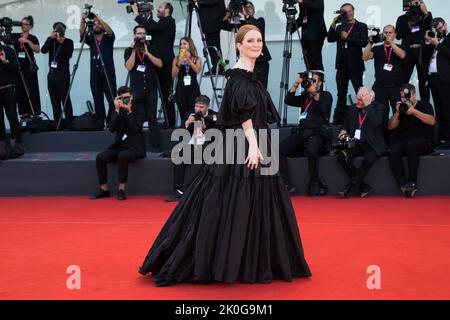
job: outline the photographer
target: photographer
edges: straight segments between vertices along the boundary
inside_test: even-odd
[[[198,4],[200,21],[205,38],[207,46],[210,47],[215,47],[221,54],[220,31],[222,26],[222,22],[226,12],[224,0],[193,0],[194,3]],[[211,58],[212,68],[211,73],[216,75],[216,70],[219,58],[215,50],[208,49]],[[224,70],[223,66],[219,66],[218,74],[223,74]],[[209,76],[209,71],[204,74]]]
[[[433,98],[436,115],[439,131],[439,137],[442,143],[450,142],[450,38],[447,24],[443,18],[435,18],[432,22],[432,26],[434,30],[430,30],[425,37],[425,43],[423,49],[423,54],[424,64],[428,73],[428,79]]]
[[[336,79],[338,95],[338,99],[333,119],[334,125],[342,125],[346,116],[347,108],[347,97],[349,80],[352,83],[355,93],[363,86],[363,74],[365,70],[364,62],[362,56],[363,49],[368,45],[368,29],[366,24],[358,21],[354,18],[354,7],[350,4],[345,4],[340,7],[341,15],[334,18],[329,30],[327,39],[329,43],[337,42],[336,63],[335,62],[336,74]],[[336,23],[340,23],[338,27]]]
[[[260,75],[259,79],[267,89],[268,82],[269,70],[270,67],[269,62],[272,58],[268,49],[265,42],[265,21],[263,17],[255,18],[254,16],[255,12],[255,8],[252,2],[246,0],[246,4],[241,8],[243,9],[242,13],[245,17],[245,21],[242,21],[241,24],[236,25],[229,22],[231,16],[231,12],[227,10],[227,13],[223,20],[222,29],[228,31],[233,31],[234,26],[238,30],[242,26],[247,24],[251,24],[256,26],[261,31],[263,38],[263,47],[261,55],[256,61],[255,68],[255,72],[258,72]]]
[[[432,105],[426,101],[418,101],[416,95],[416,90],[413,85],[408,84],[401,86],[401,101],[397,102],[396,107],[396,111],[390,120],[388,126],[389,130],[397,130],[396,138],[389,152],[389,160],[392,171],[403,195],[412,198],[418,190],[417,187],[417,180],[420,157],[431,153],[433,149],[434,131],[434,126],[436,122]],[[409,180],[406,178],[403,157],[407,155],[409,174]]]
[[[115,37],[114,33],[109,25],[97,15],[92,14],[89,18],[87,13],[83,13],[80,28],[80,34],[81,42],[85,35],[87,23],[93,23],[92,32],[87,34],[85,43],[90,47],[90,54],[91,66],[90,81],[91,89],[95,107],[95,113],[99,122],[103,126],[106,119],[106,124],[110,122],[111,113],[114,109],[114,103],[113,99],[116,94],[116,78],[113,54]],[[108,113],[106,116],[104,100],[105,96],[109,105]],[[101,57],[102,57],[108,78],[107,81],[102,65]],[[108,86],[108,80],[111,87],[112,95]],[[99,47],[100,52],[97,51],[96,41]],[[88,20],[94,16],[93,22]]]
[[[141,112],[145,112],[145,117],[148,122],[150,134],[150,139],[151,147],[153,152],[160,152],[158,137],[157,118],[157,77],[156,70],[162,68],[162,62],[154,47],[150,47],[146,40],[146,30],[144,26],[136,26],[133,31],[135,38],[130,47],[125,50],[124,57],[126,67],[130,74],[130,85],[134,98],[134,107]]]
[[[142,129],[142,125],[145,119],[143,112],[133,106],[133,93],[131,89],[127,87],[122,87],[118,89],[118,97],[114,99],[115,109],[111,114],[110,131],[116,134],[115,141],[107,150],[97,155],[96,160],[96,164],[100,188],[90,199],[97,199],[106,198],[110,196],[107,178],[107,164],[117,162],[118,166],[119,184],[117,196],[117,200],[126,200],[125,188],[128,180],[128,166],[137,160],[146,157],[145,147]]]
[[[49,53],[48,89],[51,101],[55,125],[57,124],[61,116],[61,111],[64,106],[64,101],[69,89],[70,81],[70,66],[69,61],[72,56],[74,49],[74,44],[72,40],[65,37],[66,26],[60,22],[56,22],[53,26],[53,30],[41,49],[41,52],[45,54]],[[64,112],[67,127],[70,128],[73,117],[72,103],[69,95]]]
[[[290,193],[294,192],[295,188],[291,185],[288,172],[287,157],[303,154],[308,159],[309,177],[309,186],[308,193],[312,196],[318,196],[323,195],[327,192],[326,187],[320,180],[319,175],[319,154],[325,143],[330,137],[327,136],[329,121],[332,105],[332,95],[328,92],[322,91],[324,79],[322,73],[306,72],[298,76],[285,99],[286,104],[300,109],[298,132],[280,143],[280,172]],[[306,90],[298,97],[295,94],[300,84]]]
[[[376,100],[386,107],[385,111],[384,122],[387,127],[388,117],[389,119],[389,102],[393,113],[394,113],[396,104],[400,99],[399,88],[404,82],[404,76],[402,67],[406,54],[402,47],[394,43],[396,35],[395,27],[388,25],[383,28],[383,45],[373,46],[373,37],[369,38],[369,44],[366,48],[363,54],[364,61],[374,59],[375,73],[375,82],[373,86],[376,96]]]
[[[34,26],[34,20],[32,16],[27,16],[22,19],[22,33],[13,33],[12,38],[19,62],[27,85],[29,90],[31,102],[36,115],[40,114],[41,110],[41,105],[39,89],[38,76],[37,72],[38,70],[34,54],[40,52],[40,47],[38,39],[33,35],[30,32]],[[20,76],[18,76],[16,83],[16,90],[17,104],[20,117],[24,119],[34,114],[33,111],[28,100],[28,99],[24,85]]]
[[[0,45],[0,141],[7,141],[6,132],[6,128],[4,118],[4,113],[6,114],[11,128],[11,137],[17,141],[21,142],[21,137],[20,126],[18,120],[16,108],[16,101],[14,89],[15,80],[18,70],[17,60],[16,60],[14,51],[10,48],[1,44]]]
[[[168,2],[162,2],[157,9],[158,22],[154,20],[152,14],[139,14],[137,4],[132,4],[133,12],[136,16],[135,20],[139,25],[143,25],[147,30],[148,34],[152,36],[151,44],[158,50],[163,63],[162,68],[157,70],[157,73],[161,88],[162,94],[161,98],[164,103],[166,111],[168,124],[166,122],[166,127],[174,127],[176,122],[175,117],[175,111],[173,103],[169,103],[169,96],[172,91],[172,79],[171,75],[172,61],[174,57],[174,45],[176,30],[176,23],[172,16],[173,10],[173,6]]]
[[[207,129],[217,128],[216,123],[217,118],[216,117],[217,113],[213,110],[209,110],[210,99],[204,95],[199,95],[195,100],[195,113],[190,113],[186,115],[185,128],[189,131],[191,135],[194,135],[194,123],[197,121],[201,121],[202,125],[201,129],[203,134]],[[187,165],[183,163],[179,165],[174,165],[173,180],[173,192],[164,200],[167,202],[172,202],[181,200],[184,192],[184,182],[185,172]],[[193,151],[192,153],[192,160],[193,158]]]
[[[349,108],[346,119],[342,127],[338,136],[339,141],[344,145],[344,149],[338,152],[338,161],[344,169],[351,180],[338,195],[345,198],[354,193],[359,192],[361,197],[365,197],[372,192],[372,187],[364,182],[365,177],[376,161],[381,156],[386,152],[386,146],[383,134],[383,119],[385,112],[385,107],[375,100],[375,93],[369,88],[363,87],[358,90],[356,101],[356,105]],[[359,156],[364,156],[363,162],[358,169],[353,164],[354,159]]]
[[[324,41],[327,33],[324,18],[324,0],[295,0],[299,5],[300,13],[298,18],[296,21],[296,25],[298,28],[302,28],[302,46],[305,53],[305,58],[308,62],[308,68],[311,70],[319,70],[324,71],[322,56],[322,50]]]
[[[406,57],[404,61],[404,83],[409,83],[415,66],[417,69],[420,95],[422,100],[430,101],[430,91],[428,85],[427,87],[426,71],[424,67],[420,62],[420,52],[421,44],[425,36],[426,30],[430,30],[431,27],[432,15],[428,10],[424,2],[419,0],[414,0],[409,2],[409,10],[404,14],[398,18],[396,25],[397,35],[397,39],[402,41],[402,46],[406,51]]]

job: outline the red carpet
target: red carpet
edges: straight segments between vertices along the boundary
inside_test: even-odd
[[[331,197],[321,199],[293,198],[307,259],[314,277],[287,283],[279,281],[264,285],[223,284],[207,285],[181,285],[165,288],[156,288],[149,277],[140,276],[137,271],[152,242],[174,206],[163,202],[163,197],[133,197],[123,203],[113,199],[93,201],[78,197],[55,198],[0,198],[0,299],[450,299],[450,197],[427,197],[410,200],[397,197],[378,197],[344,200]],[[81,267],[81,290],[68,290],[66,286],[66,270],[71,264]],[[369,290],[365,284],[369,275],[365,272],[370,264],[381,267],[381,290]]]

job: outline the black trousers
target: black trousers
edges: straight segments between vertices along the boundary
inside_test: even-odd
[[[70,80],[70,72],[56,72],[51,69],[48,75],[48,89],[52,106],[53,112],[53,117],[56,123],[58,122],[61,115],[64,102],[66,96],[69,88]],[[65,118],[70,124],[73,119],[73,112],[72,103],[69,95],[64,113]]]
[[[395,141],[392,146],[388,155],[391,169],[395,177],[399,187],[406,185],[409,181],[417,184],[417,179],[420,160],[420,156],[430,154],[432,151],[432,145],[430,141],[424,138],[414,138],[416,139],[400,140]],[[409,179],[406,178],[403,156],[407,156],[409,175]]]
[[[150,143],[151,151],[159,151],[160,146],[159,141],[159,136],[157,122],[157,90],[156,86],[147,91],[139,91],[134,94],[133,104],[133,108],[136,108],[139,112],[143,112],[145,115],[145,119],[148,121],[150,137]]]
[[[259,78],[260,80],[263,84],[266,89],[267,89],[268,84],[269,70],[270,67],[269,62],[264,62],[266,63],[257,63],[255,66],[255,71],[259,72],[260,76]]]
[[[439,127],[439,135],[440,139],[446,140],[450,140],[450,83],[444,82],[441,80],[439,76],[429,76],[429,86],[430,86],[433,98],[436,115],[436,119]]]
[[[23,69],[24,78],[30,94],[30,98],[35,114],[39,114],[41,111],[41,105],[39,88],[38,77],[37,72],[32,72],[28,70]],[[22,79],[18,74],[16,84],[16,97],[19,114],[22,115],[29,114],[29,115],[33,114],[24,85]]]
[[[21,135],[17,112],[16,109],[16,104],[15,91],[13,86],[8,88],[0,89],[0,141],[6,141],[6,129],[4,117],[4,113],[5,113],[10,125],[11,133],[11,137],[17,141],[21,141]]]
[[[107,166],[108,163],[118,163],[118,171],[119,183],[128,183],[128,168],[129,164],[134,162],[139,159],[139,158],[135,151],[130,148],[126,147],[120,147],[115,149],[109,149],[97,155],[96,160],[96,165],[98,176],[99,183],[100,185],[108,183]]]
[[[169,102],[169,95],[172,93],[173,83],[171,75],[172,63],[172,59],[168,60],[168,59],[163,61],[163,66],[161,69],[157,69],[157,74],[161,89],[161,95],[162,95],[161,99],[163,103],[165,110],[165,121],[167,125],[171,127],[175,126],[176,121],[175,116],[175,108],[174,103]],[[180,116],[183,117],[183,115]]]
[[[320,70],[324,71],[322,55],[322,50],[324,42],[323,40],[321,41],[315,42],[303,41],[302,39],[302,44],[306,60],[307,60],[309,68],[309,70]]]
[[[401,100],[400,90],[400,86],[385,87],[381,86],[374,86],[373,89],[376,95],[375,100],[385,106],[385,110],[384,114],[383,121],[384,136],[386,141],[390,142],[390,136],[391,132],[389,132],[388,128],[388,124],[390,112],[389,105],[390,105],[393,114],[396,112],[396,103]]]
[[[91,89],[93,97],[95,109],[95,113],[97,117],[102,124],[106,121],[106,123],[109,123],[111,117],[111,113],[114,109],[114,100],[117,93],[116,79],[114,72],[107,70],[108,75],[108,79],[110,84],[113,97],[111,97],[111,93],[109,89],[107,81],[102,67],[100,66],[99,68],[91,69],[91,74],[90,81]],[[106,115],[105,109],[105,105],[104,101],[105,97],[108,103],[108,112]]]
[[[355,93],[363,86],[363,71],[357,73],[353,73],[349,72],[348,68],[341,68],[337,70],[336,76],[337,90],[338,98],[336,108],[334,112],[333,123],[337,125],[343,124],[347,113],[347,104],[348,86],[350,80],[354,89]]]
[[[430,89],[427,85],[427,74],[425,70],[421,67],[419,62],[420,60],[420,48],[409,48],[406,53],[406,57],[403,61],[404,79],[404,83],[411,83],[411,77],[413,73],[415,66],[418,74],[419,87],[420,97],[421,100],[430,101]]]
[[[216,47],[221,54],[220,32],[219,30],[219,32],[211,33],[206,33],[205,36],[206,43],[208,47]],[[212,72],[215,73],[217,64],[219,60],[219,57],[214,49],[208,49],[211,58],[212,68]]]
[[[365,176],[366,176],[378,158],[378,156],[375,151],[371,148],[369,144],[365,143],[357,143],[356,147],[338,153],[338,161],[345,171],[350,178],[352,183],[357,186],[360,186],[364,181]],[[363,156],[363,161],[361,165],[357,169],[354,163],[354,158],[359,156]]]
[[[294,134],[280,143],[280,173],[286,184],[290,184],[290,181],[288,171],[287,157],[302,155],[306,157],[308,161],[309,179],[309,183],[319,183],[319,165],[320,151],[324,144],[324,140],[321,136],[317,135],[307,138],[304,137],[299,134]]]

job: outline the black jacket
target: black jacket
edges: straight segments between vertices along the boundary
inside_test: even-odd
[[[437,69],[441,80],[447,83],[450,83],[450,32],[444,39],[443,43],[439,44],[437,47],[438,52],[437,57]],[[426,69],[427,73],[435,47],[432,45],[428,45],[424,44],[422,51],[423,64]]]
[[[375,101],[371,105],[366,108],[367,113],[366,126],[362,133],[366,141],[375,152],[376,152],[379,157],[386,153],[386,144],[384,138],[384,124],[385,106]],[[355,132],[359,127],[359,110],[354,104],[348,108],[347,116],[341,129],[342,130],[346,130],[350,137],[355,137]]]
[[[135,18],[135,21],[139,24],[145,26],[147,31],[152,37],[151,44],[157,48],[162,60],[165,61],[170,61],[171,64],[174,57],[174,44],[176,32],[176,27],[175,20],[171,16],[165,17],[161,17],[158,22],[154,21],[152,15],[150,18],[146,19],[144,15],[140,15]]]
[[[6,58],[9,62],[8,64],[4,64],[4,63],[0,61],[0,86],[10,85],[15,83],[16,76],[18,75],[18,65],[16,57],[14,52],[11,48],[6,46],[0,45],[1,51],[2,49],[5,53]],[[2,108],[0,112],[4,112]]]
[[[222,21],[226,13],[225,5],[224,0],[198,0],[200,21],[202,26],[203,33],[207,34],[212,33],[220,32],[222,25]]]
[[[414,14],[410,12],[406,12],[406,13],[398,18],[396,24],[397,39],[402,41],[402,45],[407,51],[410,45],[415,44],[420,44],[425,36],[426,31],[431,29],[431,22],[433,18],[431,12],[426,16],[422,13],[418,14]],[[415,22],[415,25],[421,29],[418,31],[413,33],[411,28],[408,22]]]
[[[334,29],[331,27],[328,33],[328,43],[337,42],[336,63],[335,65],[336,69],[348,68],[351,73],[361,72],[365,71],[365,67],[363,59],[363,49],[368,45],[368,28],[366,24],[356,21],[355,25],[347,41],[342,40],[340,35],[342,31],[349,31],[350,26],[346,24],[341,24]],[[347,42],[347,49],[345,47]]]
[[[240,23],[242,24],[237,25],[237,29],[244,25],[249,24],[256,26],[262,33],[264,45],[263,44],[262,55],[257,59],[256,63],[259,64],[269,62],[272,58],[268,49],[265,42],[265,21],[263,17],[258,18],[250,17],[249,19],[244,22]],[[222,29],[228,31],[232,31],[235,25],[230,24],[228,21],[223,21],[222,24]]]
[[[324,0],[304,0],[302,4],[299,4],[300,14],[296,21],[296,24],[298,28],[302,27],[302,41],[309,42],[317,42],[322,41],[326,38],[327,32],[325,23],[324,18]],[[305,15],[308,17],[306,24],[303,23]]]
[[[120,112],[113,111],[111,116],[110,129],[111,133],[116,133],[115,140],[112,145],[110,145],[108,149],[114,149],[120,147],[128,147],[135,151],[138,156],[142,158],[146,157],[146,153],[142,127],[145,118],[143,113],[136,110],[133,110],[129,115],[124,110],[120,110]],[[122,138],[126,135],[126,139]]]

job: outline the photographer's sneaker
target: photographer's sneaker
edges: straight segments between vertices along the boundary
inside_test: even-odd
[[[361,198],[364,198],[373,192],[373,188],[369,185],[365,183],[362,183],[361,186]]]
[[[343,198],[348,198],[350,194],[353,190],[355,186],[353,183],[350,183],[346,185],[342,191],[338,192],[338,196],[339,195]]]
[[[182,191],[176,190],[165,199],[166,202],[173,202],[180,201],[182,199],[183,195]]]
[[[118,200],[122,201],[127,199],[126,195],[124,190],[120,189],[119,188],[117,195],[117,200]]]
[[[418,191],[418,189],[415,183],[411,183],[410,186],[410,196],[408,197],[413,198]]]
[[[89,199],[93,200],[105,198],[109,198],[110,196],[110,192],[105,190],[100,189]]]

